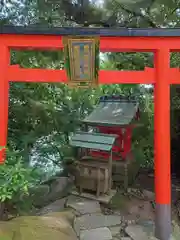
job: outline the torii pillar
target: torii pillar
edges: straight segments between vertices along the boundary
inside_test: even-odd
[[[5,149],[7,142],[8,121],[8,114],[9,96],[8,98],[9,92],[9,86],[8,71],[10,59],[10,53],[9,48],[5,45],[1,44],[1,40],[0,42],[0,148],[1,146],[0,153],[0,164],[4,162],[5,160]]]
[[[156,210],[156,226],[155,235],[161,240],[170,240],[171,230],[171,175],[170,152],[170,138],[171,140],[170,131],[170,76],[170,53],[169,49],[164,48],[155,51],[155,84],[154,99],[155,97],[154,106],[155,106],[154,121],[155,126],[154,139],[155,142],[154,147],[154,162],[155,176]]]

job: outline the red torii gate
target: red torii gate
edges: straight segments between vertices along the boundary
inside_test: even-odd
[[[54,49],[62,50],[63,46],[62,37],[66,35],[96,36],[100,36],[100,48],[101,52],[154,52],[154,69],[147,68],[143,71],[100,71],[99,76],[99,84],[119,84],[117,83],[151,84],[155,85],[155,149],[155,183],[156,205],[156,236],[162,240],[169,240],[171,232],[171,194],[170,159],[170,84],[179,84],[180,80],[180,70],[176,69],[170,68],[170,51],[180,51],[180,29],[130,29],[88,28],[62,28],[44,29],[16,27],[6,27],[0,28],[0,113],[0,146],[6,146],[7,140],[8,110],[8,101],[9,81],[24,82],[67,82],[66,72],[63,70],[37,69],[23,69],[16,65],[10,65],[10,49]],[[5,159],[5,149],[0,150],[0,162],[3,163]]]

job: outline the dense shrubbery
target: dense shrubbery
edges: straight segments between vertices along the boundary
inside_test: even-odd
[[[8,213],[8,211],[16,208],[15,203],[19,201],[22,195],[28,195],[29,191],[29,189],[32,185],[33,183],[33,179],[31,175],[31,173],[32,169],[24,166],[23,159],[19,154],[20,153],[7,151],[6,161],[5,164],[0,165],[0,199],[1,207],[0,211],[1,213],[0,218],[2,219],[7,216],[4,216],[5,212]]]

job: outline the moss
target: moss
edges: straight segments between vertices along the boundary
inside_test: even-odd
[[[1,223],[0,226],[0,240],[33,240],[31,239],[40,240],[48,240],[50,239],[57,240],[61,239],[66,240],[76,240],[76,236],[71,226],[71,222],[73,218],[73,215],[69,212],[64,212],[62,213],[53,213],[53,215],[49,214],[44,216],[36,216],[20,217],[11,221],[12,222]]]
[[[122,193],[118,192],[117,192],[115,196],[111,199],[111,201],[110,205],[112,209],[123,210],[125,210],[127,206],[127,203],[129,200],[128,196],[124,196]]]

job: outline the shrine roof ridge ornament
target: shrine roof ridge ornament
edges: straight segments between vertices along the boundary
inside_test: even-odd
[[[54,35],[65,36],[69,35],[84,36],[90,36],[88,35],[94,36],[115,37],[180,37],[180,28],[168,28],[170,29],[164,28],[91,28],[69,27],[59,27],[61,28],[56,27],[50,28],[52,27],[35,26],[31,26],[31,27],[4,25],[5,26],[0,26],[0,34],[9,34],[40,35]]]

